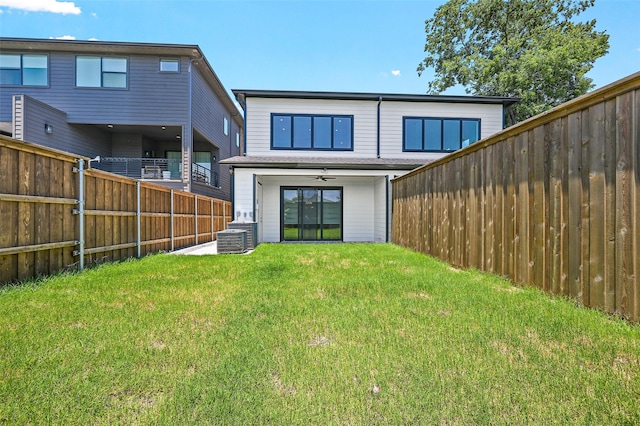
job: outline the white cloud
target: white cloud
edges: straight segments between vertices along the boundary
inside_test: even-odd
[[[0,0],[0,6],[27,11],[28,12],[47,12],[65,14],[72,14],[76,15],[81,13],[81,9],[74,4],[74,2],[59,1],[55,0]]]
[[[94,37],[91,38],[89,38],[88,41],[98,41],[100,40]]]
[[[67,35],[62,35],[64,36],[54,37],[49,37],[49,39],[66,40],[76,40],[76,38],[75,36]]]
[[[397,77],[401,75],[401,74],[400,70],[392,70],[391,73],[393,76]]]

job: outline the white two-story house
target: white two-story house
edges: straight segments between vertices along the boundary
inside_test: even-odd
[[[257,242],[306,241],[384,242],[390,241],[391,205],[391,179],[502,130],[505,108],[516,102],[516,98],[385,94],[249,90],[233,90],[234,95],[244,110],[246,154],[223,160],[232,175],[232,190],[235,220],[257,222]]]

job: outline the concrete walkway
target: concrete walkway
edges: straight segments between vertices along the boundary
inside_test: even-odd
[[[167,254],[184,255],[213,255],[218,254],[217,247],[217,241],[210,242],[170,252]],[[242,254],[249,254],[254,250],[249,250]]]

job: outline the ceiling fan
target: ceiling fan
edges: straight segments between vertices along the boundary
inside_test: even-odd
[[[326,176],[319,175],[317,176],[313,176],[308,178],[313,179],[320,181],[326,182],[326,181],[331,179],[335,179],[335,177]]]

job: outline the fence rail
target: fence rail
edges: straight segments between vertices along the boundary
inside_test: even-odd
[[[86,265],[144,255],[163,250],[168,251],[215,240],[217,232],[226,229],[226,223],[232,220],[231,206],[229,202],[136,180],[94,169],[83,169],[89,159],[0,136],[0,284],[51,274],[64,269],[78,269]]]
[[[519,283],[533,285],[555,294],[572,297],[587,306],[600,308],[636,321],[640,320],[640,130],[640,72],[560,106],[393,181],[393,213],[392,238],[395,243],[439,258],[457,266],[475,268],[506,276]]]

